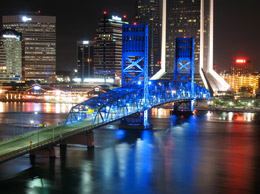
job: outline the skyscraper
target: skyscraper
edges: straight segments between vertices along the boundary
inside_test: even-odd
[[[91,78],[93,77],[94,63],[94,41],[78,41],[77,44],[77,66],[78,78],[80,78],[82,83],[84,80],[86,78]]]
[[[237,59],[231,64],[230,69],[230,74],[233,75],[240,75],[238,76],[244,75],[253,74],[253,65],[250,60],[248,60],[243,58],[239,58]]]
[[[149,76],[153,75],[160,70],[161,56],[161,34],[162,10],[162,1],[160,0],[137,0],[137,8],[136,19],[138,24],[147,24],[149,27],[149,63]]]
[[[56,72],[56,16],[26,15],[14,15],[12,16],[3,16],[3,29],[13,29],[17,31],[22,34],[23,48],[23,62],[24,80],[36,80],[45,81],[48,77],[55,76]]]
[[[167,72],[173,72],[174,68],[175,43],[176,37],[192,37],[195,39],[194,62],[195,83],[203,85],[208,89],[212,89],[212,91],[228,90],[229,86],[213,69],[213,22],[214,0],[162,0],[162,34],[161,38],[162,42],[161,53],[161,70],[154,75],[151,79],[158,79],[163,76]]]
[[[14,30],[5,30],[1,33],[0,40],[0,82],[21,82],[22,80],[22,47],[21,34]]]
[[[95,41],[96,41],[94,49],[94,73],[95,77],[101,77],[106,79],[111,78],[121,78],[122,44],[122,24],[128,24],[128,22],[123,21],[120,17],[112,15],[112,17],[109,17],[108,13],[105,11],[101,20],[98,24]]]

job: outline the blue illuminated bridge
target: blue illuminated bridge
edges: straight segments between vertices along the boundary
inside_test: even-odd
[[[35,154],[47,154],[51,156],[55,156],[53,147],[58,144],[63,145],[73,143],[80,144],[84,144],[90,147],[95,145],[92,130],[115,121],[121,120],[121,124],[133,129],[143,125],[143,129],[149,129],[149,119],[148,110],[154,107],[164,104],[174,102],[174,111],[188,111],[192,112],[194,109],[194,101],[198,99],[207,99],[210,95],[209,91],[204,88],[194,84],[194,38],[178,38],[176,42],[175,69],[173,81],[161,80],[148,80],[148,25],[123,25],[122,72],[122,87],[113,90],[83,102],[72,107],[65,122],[58,126],[49,126],[40,130],[35,131],[28,133],[0,142],[0,163],[22,155],[29,153],[31,161],[35,158]]]
[[[181,103],[192,102],[197,99],[207,99],[210,95],[208,90],[194,84],[194,88],[195,94],[192,95],[190,91],[191,83],[179,82],[171,82],[160,80],[154,81],[149,81],[149,92],[148,105],[146,108],[144,105],[144,94],[142,86],[129,87],[124,87],[118,88],[88,100],[77,105],[71,108],[66,121],[66,125],[71,125],[84,121],[88,121],[86,125],[95,127],[103,125],[128,116],[137,113],[141,113],[151,108],[164,104],[172,102]]]

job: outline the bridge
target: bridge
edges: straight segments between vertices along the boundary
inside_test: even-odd
[[[122,87],[113,90],[83,102],[72,107],[65,122],[58,126],[51,126],[0,142],[0,163],[30,152],[30,160],[34,160],[35,154],[40,153],[47,154],[50,156],[55,156],[53,147],[58,144],[63,145],[70,143],[84,144],[90,147],[94,147],[94,139],[92,130],[115,121],[124,119],[122,124],[129,125],[133,128],[140,124],[145,129],[149,129],[149,121],[148,110],[154,107],[164,104],[174,102],[174,107],[176,110],[180,109],[184,111],[194,111],[193,102],[198,99],[207,99],[210,95],[209,91],[204,88],[194,84],[194,54],[194,38],[180,38],[176,46],[180,51],[176,54],[175,71],[175,76],[173,81],[161,80],[148,80],[148,27],[145,25],[124,25],[123,30],[122,81]],[[130,119],[133,114],[138,114],[141,122],[129,122],[134,120]]]

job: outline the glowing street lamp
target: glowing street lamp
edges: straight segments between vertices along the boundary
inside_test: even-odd
[[[31,131],[31,127],[34,122],[34,120],[30,120],[30,133]]]

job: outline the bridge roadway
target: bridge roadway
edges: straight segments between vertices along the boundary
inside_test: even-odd
[[[118,118],[113,120],[93,125],[91,119],[75,123],[68,125],[55,125],[44,128],[38,128],[37,130],[18,136],[0,142],[0,163],[4,162],[22,155],[41,149],[54,146],[73,136],[89,131],[120,119]]]

